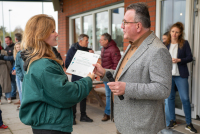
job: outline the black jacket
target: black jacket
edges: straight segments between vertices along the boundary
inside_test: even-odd
[[[4,49],[7,51],[7,55],[9,56],[13,56],[14,45],[16,44],[13,43],[11,44]]]
[[[180,61],[182,62],[179,62],[177,63],[180,75],[182,78],[187,78],[189,75],[188,66],[187,68],[187,63],[191,62],[193,59],[193,57],[190,46],[187,40],[185,40],[185,41],[182,48],[180,48],[182,49],[178,48],[178,54],[177,58],[182,60]],[[170,44],[168,44],[167,46],[168,50],[170,48]]]
[[[77,50],[87,51],[88,52],[90,50],[92,50],[86,47],[81,47],[78,42],[74,44],[73,44],[69,50],[68,50],[65,62],[65,67],[68,68],[69,64],[70,66],[71,61],[75,54]],[[82,77],[76,75],[72,75],[72,81],[71,79],[72,82],[78,80],[82,78]]]

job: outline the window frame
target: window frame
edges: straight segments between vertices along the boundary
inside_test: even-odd
[[[99,12],[107,11],[108,13],[108,31],[107,31],[110,35],[112,32],[112,17],[111,19],[112,15],[112,9],[114,9],[122,7],[124,8],[124,3],[120,3],[118,4],[117,4],[110,6],[102,8],[87,12],[76,15],[69,17],[69,43],[70,45],[69,48],[74,42],[73,43],[74,39],[74,30],[73,32],[74,27],[73,20],[77,18],[80,18],[80,22],[81,26],[80,33],[83,33],[83,17],[85,16],[92,15],[93,23],[93,29],[92,34],[94,38],[92,40],[92,44],[95,44],[92,47],[93,50],[95,50],[96,38],[96,34],[95,36],[96,30],[96,13],[101,13]],[[101,54],[101,51],[95,51],[96,54]]]

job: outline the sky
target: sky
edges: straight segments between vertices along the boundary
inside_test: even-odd
[[[26,24],[29,19],[33,16],[38,14],[42,14],[42,2],[4,2],[0,1],[0,26],[3,26],[3,19],[4,21],[4,27],[6,27],[6,31],[9,32],[10,32],[9,23],[9,9],[13,10],[11,11],[10,12],[10,25],[12,32],[18,26],[19,26],[24,30]],[[56,31],[58,31],[58,26],[57,28],[58,22],[58,15],[57,11],[54,11],[53,4],[52,2],[43,2],[43,6],[44,14],[50,15],[51,16],[55,19],[56,23]],[[3,4],[3,15],[2,14],[2,2]],[[5,16],[3,17],[1,16]]]

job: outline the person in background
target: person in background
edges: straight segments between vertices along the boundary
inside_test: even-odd
[[[25,29],[22,42],[24,50],[21,52],[21,56],[24,61],[24,65],[23,67],[26,72],[23,79],[22,96],[22,100],[19,113],[20,120],[27,125],[31,125],[34,134],[48,133],[63,134],[71,134],[72,130],[73,118],[72,106],[79,102],[87,96],[92,89],[92,82],[94,78],[94,73],[90,74],[86,77],[74,82],[69,82],[67,76],[64,71],[62,67],[63,61],[57,59],[55,55],[52,50],[52,47],[57,45],[57,39],[58,35],[55,29],[55,20],[51,17],[47,15],[43,14],[39,14],[34,16],[28,20]]]
[[[0,60],[10,61],[13,67],[14,67],[14,63],[15,65],[14,61],[13,52],[14,48],[14,44],[11,37],[10,36],[6,36],[5,38],[5,42],[7,45],[8,46],[4,49],[7,51],[7,55],[9,56],[2,55],[0,56]],[[12,70],[10,70],[11,72],[10,71],[11,83],[12,90],[11,93],[11,99],[16,99],[16,82],[15,78],[16,79],[15,75],[12,75]],[[6,94],[9,95],[5,97],[5,99],[9,98],[10,95]]]
[[[165,112],[166,122],[166,126],[169,126],[170,122],[169,108],[168,105],[168,99],[169,98],[165,99]],[[163,43],[164,44],[166,45],[166,43],[169,32],[165,32],[162,37]]]
[[[7,129],[9,127],[3,124],[2,115],[1,116],[2,112],[0,108],[0,129]]]
[[[16,75],[16,79],[17,87],[19,95],[20,100],[16,103],[15,104],[19,105],[17,106],[17,110],[19,110],[20,104],[20,103],[22,100],[22,86],[23,76],[24,74],[22,70],[23,70],[20,65],[21,64],[23,64],[23,61],[20,56],[21,47],[20,42],[17,42],[14,47],[14,53],[15,67],[14,65],[15,69],[14,71],[15,72],[11,73]],[[17,55],[18,53],[18,57]]]
[[[23,67],[23,63],[24,63],[21,57],[20,52],[22,51],[16,52],[16,50],[14,54],[15,56],[15,63],[16,77],[18,77],[18,81],[15,82],[17,82],[18,90],[18,92],[22,92],[22,87],[23,76],[25,72],[24,73]],[[21,43],[22,39],[22,34],[20,33],[16,33],[15,36],[15,42],[19,44],[20,45],[20,49],[22,49]],[[22,96],[19,95],[20,99],[18,102],[17,102],[13,104],[18,105],[17,107],[17,111],[19,109],[21,98],[22,100]],[[21,86],[21,89],[18,88],[20,88]]]
[[[165,32],[162,37],[163,42],[166,46],[165,42],[166,43],[169,32]]]
[[[184,111],[187,125],[186,125],[185,129],[188,130],[193,133],[197,133],[197,131],[193,126],[191,119],[191,108],[189,96],[189,88],[188,79],[189,73],[187,65],[187,63],[191,62],[193,59],[192,53],[188,41],[184,39],[184,27],[182,23],[178,22],[174,24],[171,26],[166,43],[167,48],[168,48],[172,58],[172,83],[170,96],[168,98],[168,102],[170,118],[170,123],[168,127],[172,128],[177,125],[176,121],[175,110],[175,86],[177,87],[181,101],[182,101]]]
[[[89,49],[88,46],[88,42],[89,44],[88,39],[89,39],[88,35],[84,34],[80,34],[78,38],[78,42],[72,45],[70,49],[68,50],[65,62],[65,65],[66,69],[67,69],[71,62],[71,61],[77,50],[80,50],[88,52],[92,49]],[[83,122],[93,122],[93,120],[87,116],[86,111],[86,96],[80,103],[80,108],[81,114],[80,121]],[[76,115],[76,111],[77,113],[76,106],[77,105],[76,103],[73,107],[73,116],[74,114],[73,125],[77,124],[76,123],[76,119],[75,121]],[[82,77],[76,75],[72,75],[72,80],[70,81],[74,82],[78,80],[82,79]]]
[[[172,77],[171,72],[172,66],[172,62],[170,54],[166,47],[154,33],[150,29],[151,24],[149,12],[147,4],[139,2],[130,5],[126,8],[126,12],[122,21],[121,27],[124,33],[124,39],[129,40],[129,44],[115,71],[110,69],[106,69],[102,68],[100,64],[94,64],[95,67],[94,72],[102,78],[102,81],[109,81],[105,74],[109,71],[113,74],[113,78],[115,79],[115,82],[110,82],[107,84],[113,93],[114,95],[114,120],[118,133],[127,134],[156,134],[160,131],[166,127],[165,124],[164,100],[169,96],[171,87],[171,81]],[[123,95],[125,99],[120,100],[118,96],[120,96]]]
[[[0,50],[0,103],[1,105],[1,100],[2,92],[5,93],[5,94],[7,98],[8,103],[11,103],[11,84],[10,71],[12,67],[11,64],[11,62],[9,61],[2,60],[6,55],[7,57],[7,52],[5,50],[1,49]],[[0,47],[1,45],[1,40],[0,42]]]
[[[111,69],[115,70],[119,61],[121,57],[120,51],[116,44],[114,40],[112,40],[111,35],[107,33],[105,33],[101,35],[100,39],[99,43],[100,41],[101,46],[103,46],[101,50],[101,63],[102,67],[107,69]],[[108,121],[110,118],[110,113],[111,95],[111,91],[108,85],[106,84],[109,82],[103,82],[105,86],[106,100],[106,105],[103,118],[102,117],[102,121]]]

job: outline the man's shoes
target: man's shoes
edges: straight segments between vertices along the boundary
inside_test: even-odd
[[[16,99],[16,97],[11,97],[11,101],[12,100]]]
[[[91,119],[86,115],[82,116],[81,115],[80,121],[83,122],[93,122],[93,120]]]
[[[170,122],[170,126],[169,124],[168,128],[174,128],[174,126],[177,126],[177,122],[172,120]]]
[[[74,117],[73,121],[73,125],[76,125],[76,121]]]
[[[5,129],[9,127],[5,125],[1,125],[0,128],[1,129]]]
[[[190,125],[186,125],[185,129],[191,132],[192,133],[197,133],[197,130],[194,128],[192,123],[188,124]]]
[[[4,99],[7,100],[6,96],[4,96]]]
[[[101,121],[106,121],[110,120],[110,116],[106,114],[104,114],[104,116]]]
[[[13,101],[10,100],[7,100],[9,104]]]

